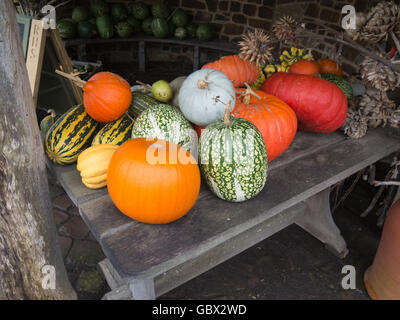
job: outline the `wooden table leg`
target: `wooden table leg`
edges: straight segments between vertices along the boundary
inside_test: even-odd
[[[112,291],[106,294],[103,298],[103,300],[147,300],[154,300],[156,299],[153,279],[135,279],[131,280],[127,283],[118,273],[107,258],[99,263],[99,266],[105,276],[106,280]]]
[[[129,286],[132,293],[132,296],[133,300],[154,300],[156,299],[154,286],[154,280],[152,279],[134,279],[129,282]]]
[[[329,200],[330,190],[329,188],[312,197],[306,201],[307,208],[304,213],[296,219],[295,223],[325,244],[328,249],[340,258],[342,259],[346,257],[348,253],[347,245],[332,217]]]

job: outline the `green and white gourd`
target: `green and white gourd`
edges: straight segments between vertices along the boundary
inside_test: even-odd
[[[254,197],[260,193],[264,187],[266,182],[268,169],[268,161],[267,152],[263,137],[257,128],[250,121],[240,118],[230,118],[232,119],[228,122],[222,120],[210,125],[203,131],[200,139],[199,150],[200,166],[210,189],[216,196],[224,200],[234,202],[241,202],[246,201]]]
[[[132,129],[132,138],[138,138],[142,137],[152,139],[159,139],[175,143],[187,150],[197,159],[198,151],[198,139],[195,131],[189,122],[177,108],[166,104],[157,104],[159,105],[152,106],[142,112],[137,118]]]

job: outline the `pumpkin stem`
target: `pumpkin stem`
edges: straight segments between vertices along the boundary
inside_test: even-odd
[[[48,111],[47,109],[47,114],[50,114],[52,118],[55,118],[56,117],[56,113],[55,110],[51,109],[49,109]]]
[[[224,123],[227,125],[229,125],[230,121],[231,111],[231,101],[229,101],[228,104],[225,104],[225,112]]]
[[[146,94],[150,93],[152,88],[149,84],[146,84],[138,80],[137,79],[136,83],[141,85],[142,87],[140,88],[140,92]]]
[[[198,80],[197,85],[199,89],[204,89],[209,90],[209,88],[207,82],[204,80]]]
[[[242,101],[245,104],[250,104],[251,95],[261,100],[261,97],[254,92],[254,91],[248,83],[245,83],[246,87],[246,89],[245,91],[241,91],[237,92],[240,93],[240,98],[243,98]]]
[[[55,72],[60,75],[70,80],[77,86],[81,88],[82,88],[85,86],[86,82],[78,77],[78,75],[81,73],[73,73],[69,74],[56,69]]]
[[[311,56],[312,50],[310,47],[308,50],[308,61],[311,61]]]

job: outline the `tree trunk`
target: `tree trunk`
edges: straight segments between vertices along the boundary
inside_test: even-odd
[[[57,238],[48,186],[43,147],[37,122],[19,33],[19,28],[16,21],[16,13],[12,0],[0,0],[0,7],[0,299],[76,299],[76,295],[71,286],[66,273]],[[43,266],[53,266],[55,270],[55,289],[46,289],[42,284],[46,278]]]

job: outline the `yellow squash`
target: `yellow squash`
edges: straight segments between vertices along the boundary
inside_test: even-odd
[[[77,165],[77,169],[80,173],[84,185],[91,189],[98,189],[106,186],[107,174],[108,166],[114,153],[120,146],[108,144],[103,145],[96,145],[89,148],[82,152],[78,158]]]

